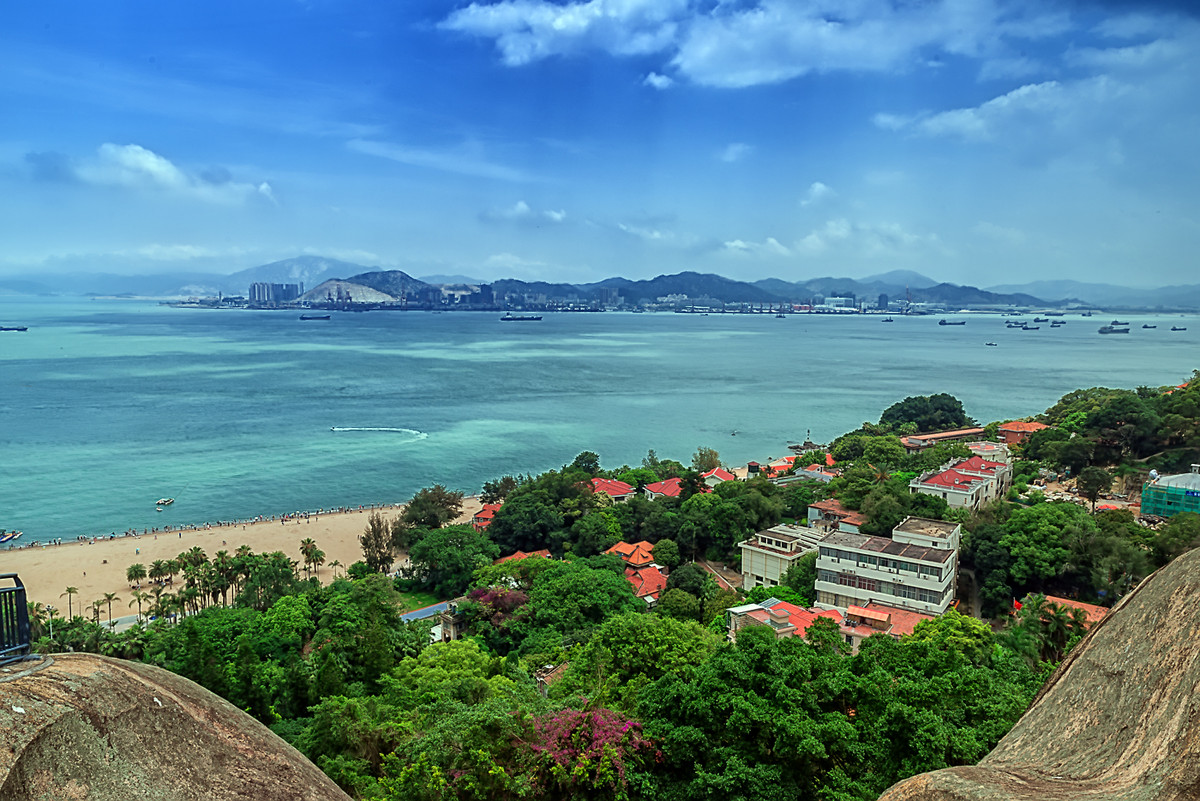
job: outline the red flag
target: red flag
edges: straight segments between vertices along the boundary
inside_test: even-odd
[[[1013,608],[1018,611],[1022,609],[1022,604],[1014,598],[1012,604],[1013,602]]]

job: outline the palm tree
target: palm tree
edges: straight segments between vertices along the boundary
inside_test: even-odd
[[[304,569],[307,576],[310,572],[310,568],[312,563],[312,555],[317,549],[317,545],[312,538],[306,538],[300,542],[300,551],[305,565]]]
[[[104,600],[107,604],[108,614],[108,622],[110,630],[113,626],[111,612],[111,605],[113,601],[121,600],[114,593],[104,593]]]
[[[334,578],[337,579],[337,568],[342,567],[342,563],[338,560],[335,559],[329,563],[331,568],[333,569]]]
[[[91,605],[93,610],[93,622],[98,626],[100,622],[100,610],[104,604],[104,600],[94,600]]]
[[[310,561],[318,578],[319,578],[319,567],[325,563],[325,553],[319,549],[314,549],[309,557],[311,557]]]
[[[64,593],[60,594],[60,598],[65,595],[68,599],[68,620],[73,619],[72,604],[72,596],[79,592],[78,588],[69,586]]]
[[[142,615],[142,605],[144,601],[149,601],[152,597],[150,594],[140,590],[135,590],[131,592],[132,599],[127,606],[132,606],[136,602],[138,610],[138,618],[140,624]]]
[[[140,563],[136,563],[127,567],[126,575],[128,583],[132,586],[139,583],[147,577],[147,571],[145,566]]]
[[[152,562],[149,570],[148,575],[151,580],[158,581],[164,580],[170,573],[170,565],[168,561],[159,559]]]

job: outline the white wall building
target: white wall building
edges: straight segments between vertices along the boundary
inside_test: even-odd
[[[760,585],[771,587],[779,585],[783,576],[795,561],[805,554],[815,551],[825,532],[806,527],[782,524],[757,533],[750,538],[739,543],[744,591]]]
[[[962,530],[955,524],[909,517],[894,530],[892,538],[874,537],[834,531],[821,540],[818,551],[816,588],[818,608],[835,608],[844,613],[851,606],[864,607],[873,602],[930,615],[943,614],[954,599],[957,575],[957,548]]]

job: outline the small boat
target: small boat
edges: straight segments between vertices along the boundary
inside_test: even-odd
[[[1041,326],[1032,326],[1027,324],[1022,326],[1021,330],[1039,330]]]
[[[1182,327],[1172,326],[1171,331],[1186,331],[1187,329],[1186,327]]]
[[[1081,315],[1083,317],[1091,317],[1093,316],[1093,312],[1089,311],[1085,312],[1082,312]]]
[[[1110,326],[1116,327],[1121,326],[1126,326],[1131,325],[1127,322],[1123,322],[1118,320],[1114,320],[1110,322]]]
[[[4,326],[0,326],[0,331],[21,332],[27,331],[27,327],[23,326],[14,326],[10,327]]]
[[[1065,321],[1060,321],[1056,320],[1051,322],[1050,326],[1053,328],[1061,327],[1066,324]]]
[[[1101,334],[1129,334],[1129,328],[1122,328],[1109,325],[1101,327],[1098,331]]]
[[[957,321],[950,321],[942,318],[939,322],[939,326],[959,326],[967,324],[965,320]]]
[[[880,322],[887,323],[893,323],[894,319],[889,316],[890,317],[886,317]]]
[[[775,318],[779,319],[783,319],[787,317],[786,316],[783,312],[778,312],[780,313],[775,314]]]
[[[511,313],[507,313],[499,319],[502,321],[541,321],[542,317],[539,315],[515,315]]]
[[[303,321],[322,320],[330,320],[332,316],[327,314],[325,315],[301,315],[299,319]]]
[[[1035,317],[1033,321],[1035,323],[1040,323],[1049,322],[1049,319],[1044,317]]]
[[[1145,329],[1156,329],[1157,327],[1156,325],[1144,324],[1143,324],[1142,328]]]
[[[157,506],[164,506],[172,504],[174,502],[174,498],[161,498],[155,502]]]
[[[993,342],[986,342],[985,345],[988,346],[997,346],[997,343]]]

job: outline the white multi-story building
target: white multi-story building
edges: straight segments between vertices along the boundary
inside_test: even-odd
[[[844,612],[851,606],[865,607],[873,601],[889,606],[932,615],[943,614],[954,599],[957,574],[957,547],[962,533],[958,524],[909,517],[894,530],[892,538],[866,536],[834,531],[822,539],[818,547],[816,590],[818,607],[837,609]]]
[[[739,543],[744,591],[760,585],[771,587],[779,585],[784,574],[802,555],[815,551],[825,532],[807,527],[782,524],[757,533],[750,538]]]

